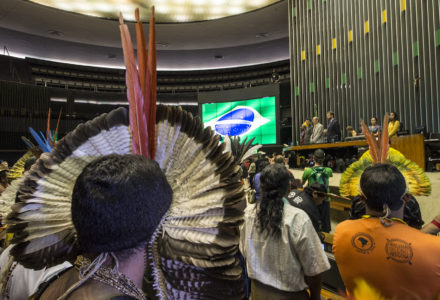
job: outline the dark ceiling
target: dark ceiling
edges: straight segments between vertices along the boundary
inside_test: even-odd
[[[156,28],[158,68],[162,70],[190,70],[224,68],[258,64],[289,59],[288,26],[288,9],[287,0],[251,12],[215,20],[186,23],[157,24]],[[31,57],[80,64],[111,67],[123,67],[122,52],[120,45],[120,35],[117,21],[81,15],[51,8],[22,0],[2,0],[0,4],[0,46],[7,49],[11,55]],[[134,25],[129,23],[130,31],[134,33]]]

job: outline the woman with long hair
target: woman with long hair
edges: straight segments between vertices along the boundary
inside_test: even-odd
[[[240,248],[246,260],[248,275],[252,282],[251,289],[252,300],[269,299],[320,299],[321,273],[331,268],[311,221],[305,212],[290,205],[285,197],[289,194],[290,177],[286,168],[278,163],[265,167],[261,174],[261,198],[254,204],[249,205],[245,212],[245,221],[241,229]],[[310,288],[311,296],[305,291]]]

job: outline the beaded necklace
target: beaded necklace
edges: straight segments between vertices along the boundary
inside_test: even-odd
[[[143,291],[136,286],[135,283],[126,276],[118,271],[111,268],[102,266],[90,277],[93,279],[112,287],[116,289],[122,293],[131,297],[141,300],[147,300]],[[87,268],[92,262],[88,259],[82,256],[78,256],[78,257],[74,264],[76,269],[80,270],[83,268]]]

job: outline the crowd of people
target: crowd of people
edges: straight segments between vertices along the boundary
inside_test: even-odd
[[[68,260],[54,267],[35,271],[14,263],[9,271],[13,276],[8,277],[2,288],[2,299],[25,299],[33,295],[35,299],[95,299],[93,295],[99,294],[101,299],[146,299],[141,288],[145,286],[144,245],[151,238],[152,232],[171,203],[172,192],[157,163],[138,156],[111,155],[92,161],[82,172],[76,181],[72,196],[72,218],[81,248],[86,249],[85,254],[73,260]],[[323,166],[325,155],[324,150],[318,149],[313,154],[314,166],[305,168],[301,180],[296,180],[289,168],[288,161],[283,155],[259,156],[245,160],[242,165],[244,176],[255,191],[255,199],[249,202],[245,210],[244,222],[240,229],[240,252],[244,259],[244,273],[248,280],[248,294],[254,299],[320,299],[322,274],[331,268],[323,247],[324,233],[331,233],[330,216],[329,179],[333,176],[331,168]],[[440,294],[440,256],[434,254],[440,250],[440,239],[436,235],[440,230],[440,216],[421,229],[415,229],[405,222],[404,209],[409,201],[406,180],[397,168],[390,164],[375,164],[364,171],[360,179],[361,201],[364,205],[364,211],[356,219],[344,221],[336,226],[332,249],[348,294],[353,294],[360,280],[364,280],[386,297],[398,299],[436,299]],[[100,257],[103,266],[88,284],[73,288],[78,277],[83,281],[87,280],[86,273],[82,274],[81,264],[85,264],[97,259],[97,253],[116,253]],[[106,284],[107,272],[111,272],[110,260],[119,261],[118,273],[121,287],[116,289]],[[4,268],[12,256],[10,245],[0,256],[0,267]],[[90,227],[90,222],[99,211],[106,212],[94,226]],[[3,163],[2,176],[7,178],[8,167]],[[26,165],[26,171],[36,161],[33,157]],[[157,206],[157,197],[161,197],[161,206]],[[127,281],[133,284],[123,288]]]
[[[319,148],[313,155],[314,166],[305,168],[299,186],[293,187],[286,162],[282,163],[282,156],[277,156],[279,160],[264,157],[256,160],[257,172],[253,179],[258,178],[257,184],[252,185],[258,195],[257,200],[246,207],[245,222],[241,229],[240,248],[246,262],[247,275],[250,279],[252,299],[319,299],[321,275],[330,268],[321,246],[327,233],[331,232],[330,217],[329,179],[333,176],[331,168],[322,166],[326,154]],[[440,251],[440,238],[436,236],[440,231],[440,215],[423,227],[419,206],[414,197],[408,193],[407,183],[401,172],[391,164],[378,163],[367,168],[360,178],[361,197],[353,199],[352,220],[344,221],[337,225],[334,233],[333,252],[348,294],[353,295],[356,288],[364,280],[387,299],[436,299],[440,294],[440,256],[428,254]]]
[[[328,110],[327,115],[327,128],[325,129],[323,124],[321,124],[319,118],[315,116],[311,119],[306,119],[300,128],[300,139],[299,143],[302,145],[310,144],[331,143],[341,141],[341,131],[339,123],[335,118],[334,112]],[[401,128],[398,114],[395,112],[391,112],[389,116],[388,130],[388,134],[391,141],[396,138]],[[378,123],[377,118],[373,116],[370,120],[370,124],[368,127],[373,136],[378,137],[383,128]],[[362,130],[357,131],[352,125],[346,125],[347,137],[355,137],[359,135],[363,135]]]

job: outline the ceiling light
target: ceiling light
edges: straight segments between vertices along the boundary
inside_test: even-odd
[[[219,15],[223,13],[224,12],[223,7],[219,6],[215,6],[210,8],[210,13],[214,15]]]
[[[200,6],[201,7],[195,7],[194,9],[194,13],[197,14],[204,14],[205,12],[205,8]]]
[[[109,12],[113,12],[114,6],[110,4],[104,3],[97,3],[93,5],[94,9],[98,11],[107,13]]]
[[[50,35],[51,35],[59,37],[63,37],[64,35],[61,31],[53,30],[49,30],[46,32]]]
[[[134,12],[136,7],[140,7],[140,15],[143,22],[148,22],[151,15],[151,6],[155,5],[157,13],[156,20],[159,23],[182,22],[188,22],[209,20],[252,11],[256,9],[268,6],[275,3],[280,2],[280,0],[254,0],[250,1],[242,0],[149,0],[147,1],[135,0],[35,0],[27,0],[40,4],[71,12],[80,13],[89,16],[96,16],[108,19],[118,20],[121,11],[127,21],[134,21]]]
[[[263,38],[269,36],[269,33],[265,32],[261,32],[263,33],[258,33],[254,36],[257,38]]]
[[[175,21],[180,22],[185,22],[189,20],[187,19],[189,19],[187,15],[175,15],[174,18]]]
[[[244,11],[243,7],[239,6],[232,6],[234,7],[229,7],[228,9],[228,13],[232,15],[236,14],[240,14],[240,13],[244,12]]]
[[[51,97],[50,100],[52,102],[61,102],[65,103],[67,102],[67,98],[61,98],[55,97]]]
[[[157,5],[159,6],[155,7],[156,12],[159,13],[165,14],[169,13],[170,9],[169,6],[163,5]]]

